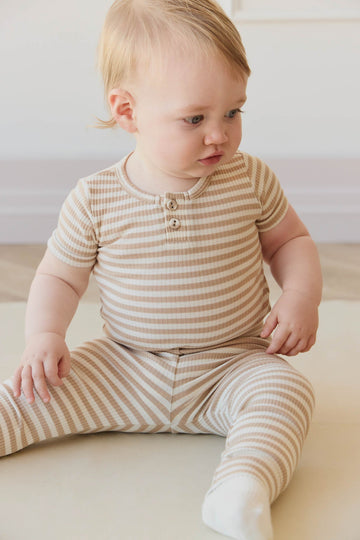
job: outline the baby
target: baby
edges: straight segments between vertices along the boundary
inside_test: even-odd
[[[113,166],[80,180],[63,205],[58,224],[34,278],[29,295],[26,320],[26,347],[15,375],[0,387],[0,451],[3,456],[42,440],[74,434],[108,431],[134,432],[211,433],[226,437],[225,449],[203,503],[202,516],[205,524],[228,537],[244,540],[268,540],[272,538],[270,506],[291,480],[308,430],[314,402],[311,384],[278,354],[293,356],[310,349],[315,341],[321,292],[321,273],[316,247],[294,209],[289,205],[274,173],[259,159],[238,151],[242,135],[241,115],[250,71],[238,31],[214,0],[116,0],[106,17],[99,48],[99,60],[112,119],[100,122],[101,127],[120,127],[135,136],[135,150]],[[64,337],[93,271],[100,290],[104,335],[69,352]],[[265,260],[283,291],[275,305],[270,309],[267,284],[262,270]]]

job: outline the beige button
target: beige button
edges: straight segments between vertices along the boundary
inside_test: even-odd
[[[176,210],[178,207],[178,205],[176,201],[174,200],[169,200],[166,205],[169,210]]]
[[[180,220],[173,218],[169,221],[169,227],[174,230],[176,230],[180,228],[181,224]]]

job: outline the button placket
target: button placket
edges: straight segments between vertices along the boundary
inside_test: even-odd
[[[181,242],[187,239],[187,235],[186,212],[185,208],[186,204],[186,196],[180,194],[166,193],[163,202],[163,208],[164,212],[166,233],[167,241],[174,242]]]
[[[172,198],[170,198],[166,201],[165,205],[167,209],[169,212],[167,221],[169,229],[173,231],[174,231],[178,230],[181,226],[181,222],[178,218],[173,216],[173,214],[178,208],[178,204],[176,200]]]

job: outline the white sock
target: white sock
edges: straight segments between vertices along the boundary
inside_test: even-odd
[[[271,518],[269,497],[265,488],[260,481],[250,476],[242,476],[238,475],[225,481],[213,491],[207,494],[204,501],[202,509],[202,517],[205,524],[216,531],[222,534],[238,540],[272,540],[273,536]]]

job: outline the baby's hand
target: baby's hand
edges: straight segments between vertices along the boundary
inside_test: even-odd
[[[48,333],[34,334],[29,340],[21,359],[21,364],[13,376],[13,389],[14,397],[19,397],[22,389],[26,399],[30,404],[34,402],[34,387],[44,403],[48,403],[50,399],[47,383],[55,386],[59,386],[63,384],[62,378],[67,376],[70,371],[70,354],[63,337],[55,333]]]
[[[273,308],[265,322],[261,337],[266,338],[275,330],[271,344],[266,351],[271,354],[277,353],[290,356],[294,356],[301,352],[306,352],[314,345],[318,326],[318,306],[312,299],[295,290],[286,290],[281,296]]]

